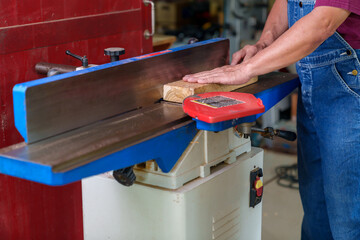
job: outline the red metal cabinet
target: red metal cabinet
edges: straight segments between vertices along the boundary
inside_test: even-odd
[[[142,0],[78,0],[74,1],[64,0],[34,0],[30,1],[12,0],[0,0],[0,148],[23,141],[14,126],[12,99],[12,88],[17,83],[42,78],[34,70],[35,64],[40,61],[80,66],[80,62],[66,55],[64,50],[69,50],[80,55],[88,55],[89,63],[100,64],[108,62],[110,58],[103,55],[103,49],[109,47],[124,47],[127,53],[120,58],[126,58],[151,52],[152,48],[151,39],[144,39],[144,29],[151,30],[151,24],[150,7],[145,7]],[[61,187],[51,187],[7,176],[0,175],[0,239],[8,240],[45,239],[69,239],[74,240],[83,239],[81,184],[76,183]]]

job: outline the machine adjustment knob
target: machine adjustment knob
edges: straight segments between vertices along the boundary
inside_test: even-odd
[[[125,168],[116,170],[113,171],[113,177],[121,184],[125,186],[132,186],[136,179],[136,177],[133,171],[133,166]]]
[[[112,47],[104,49],[104,54],[108,56],[110,56],[111,62],[118,61],[119,61],[119,56],[125,54],[125,50],[124,48],[116,47]]]

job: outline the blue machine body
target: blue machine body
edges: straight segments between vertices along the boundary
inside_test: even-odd
[[[0,173],[9,175],[32,181],[54,186],[67,184],[88,177],[108,171],[123,168],[144,162],[154,158],[162,171],[166,173],[170,171],[195,136],[198,130],[219,131],[227,129],[244,122],[254,122],[261,114],[259,115],[212,124],[210,124],[196,120],[184,126],[148,140],[147,140],[94,161],[66,172],[53,172],[50,166],[38,164],[24,159],[18,159],[10,158],[0,154]],[[24,109],[25,93],[28,87],[39,85],[72,77],[77,75],[100,70],[135,61],[137,61],[156,56],[182,50],[193,47],[218,41],[224,39],[214,39],[167,50],[155,55],[150,54],[101,65],[78,71],[63,74],[23,83],[17,84],[13,89],[14,105],[15,123],[16,127],[27,143],[26,109]],[[267,111],[296,88],[299,83],[298,79],[293,80],[256,94],[255,96],[261,99]]]
[[[27,128],[27,124],[26,119],[27,115],[25,106],[26,102],[25,98],[27,89],[34,86],[45,84],[70,78],[88,73],[90,73],[110,68],[128,63],[139,61],[159,56],[173,53],[200,46],[205,45],[224,40],[223,38],[218,38],[209,40],[195,43],[174,48],[158,52],[135,57],[126,59],[92,67],[77,71],[62,74],[31,81],[22,83],[16,84],[13,89],[13,97],[14,111],[15,125],[18,131],[24,139],[25,142],[28,143]]]

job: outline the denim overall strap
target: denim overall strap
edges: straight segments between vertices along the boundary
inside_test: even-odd
[[[299,90],[297,132],[298,130],[298,166],[301,198],[304,210],[304,215],[302,227],[302,240],[312,239],[321,240],[338,239],[351,240],[360,239],[360,124],[360,64],[359,60],[360,50],[354,49],[336,32],[322,44],[312,53],[297,63],[297,69],[301,82],[301,86]],[[288,19],[290,28],[296,21],[313,11],[315,0],[288,0]]]

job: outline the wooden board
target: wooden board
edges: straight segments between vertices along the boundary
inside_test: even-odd
[[[232,85],[210,84],[190,83],[182,80],[166,84],[163,89],[163,99],[167,101],[173,102],[182,103],[185,98],[192,95],[197,94],[209,92],[219,92],[217,91],[227,92],[235,90],[249,85],[254,83],[258,81],[258,77],[254,77],[248,82],[244,84],[240,85]]]

